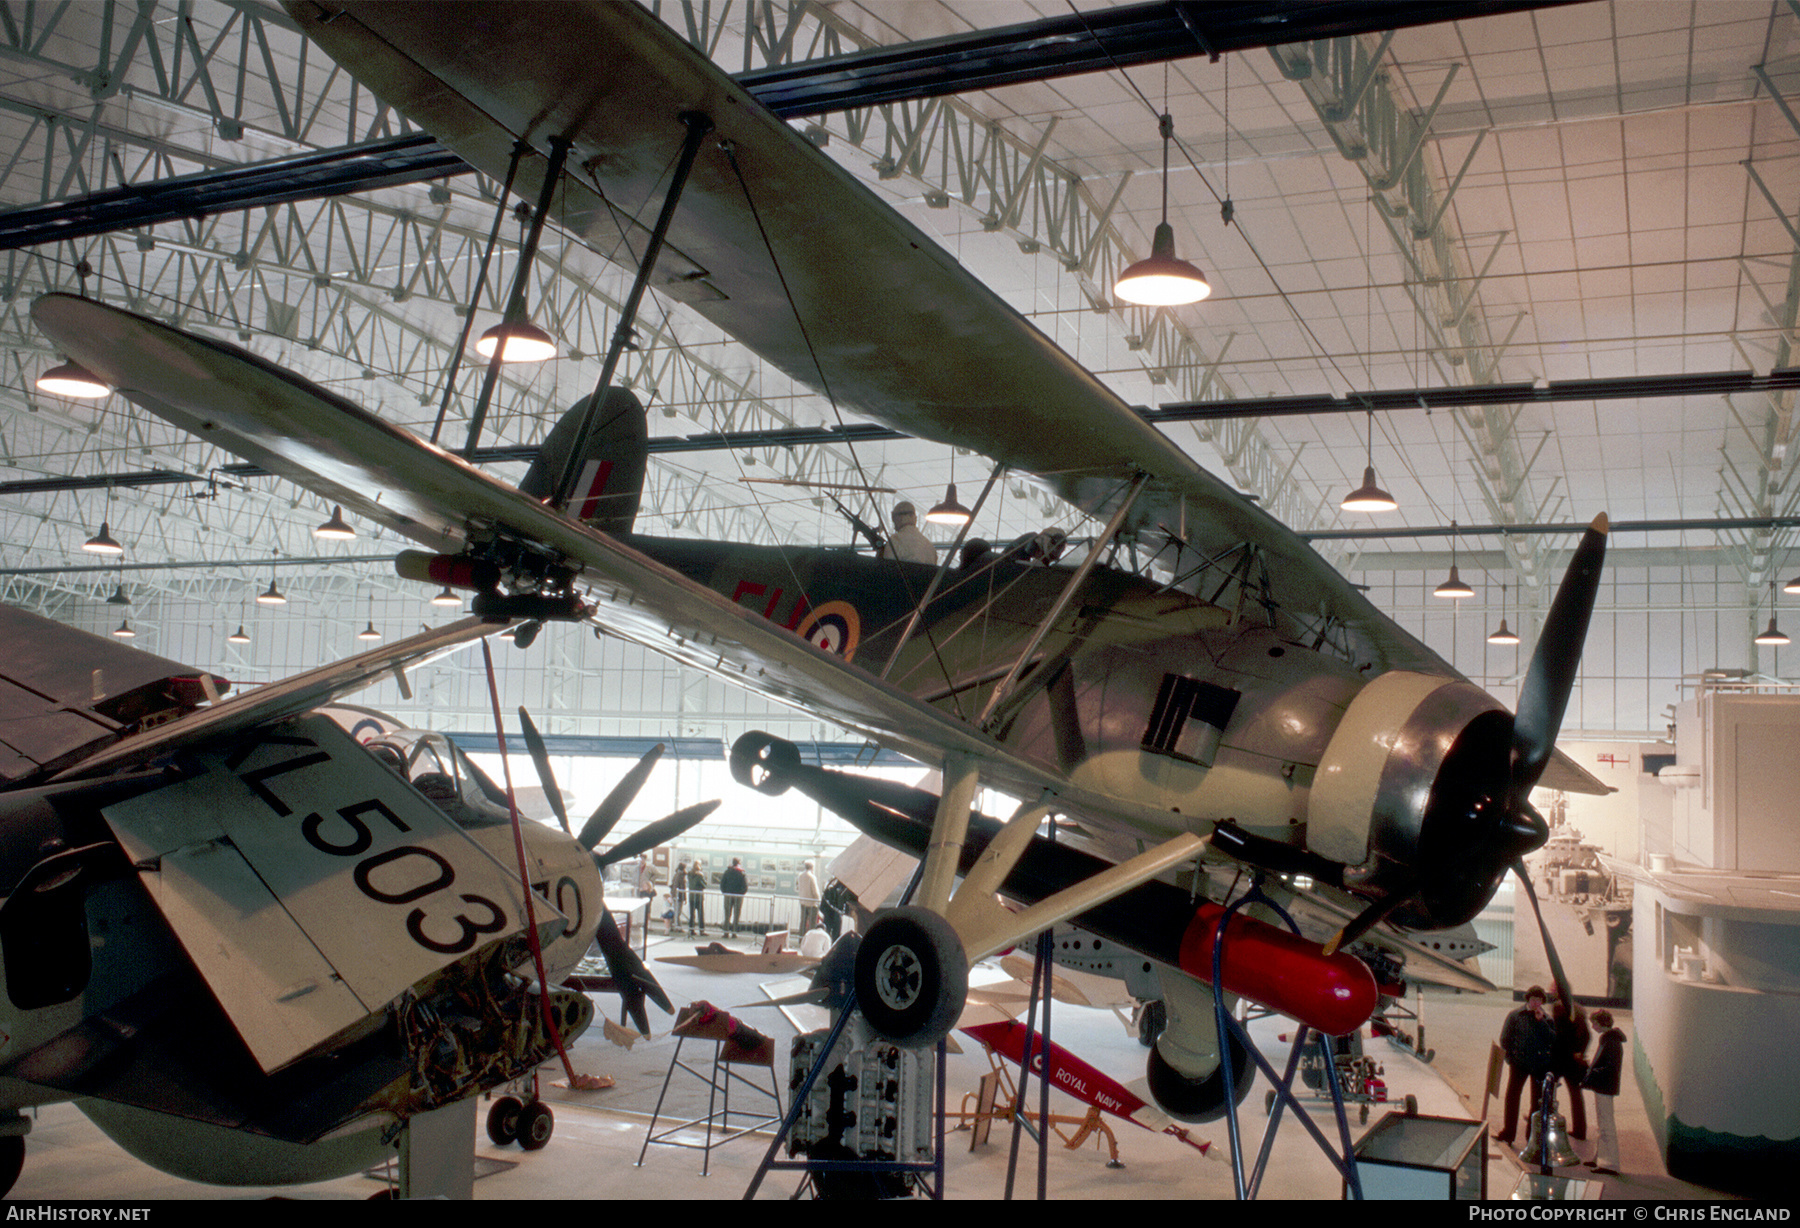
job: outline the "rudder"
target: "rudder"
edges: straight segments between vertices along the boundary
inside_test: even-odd
[[[615,386],[609,389],[586,446],[582,451],[568,503],[568,515],[604,532],[618,534],[631,532],[640,503],[647,462],[647,413],[633,391]],[[521,492],[541,500],[550,497],[571,453],[577,448],[581,425],[591,398],[584,398],[569,409],[549,433],[519,487]]]

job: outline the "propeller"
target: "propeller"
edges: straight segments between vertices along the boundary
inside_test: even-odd
[[[576,836],[572,831],[550,763],[546,744],[525,707],[518,708],[524,738],[543,788],[563,829],[589,851],[598,869],[622,862],[678,837],[712,814],[722,803],[717,799],[690,806],[650,823],[602,855],[593,849],[608,835],[640,792],[666,748],[661,742],[651,747],[607,794]],[[652,973],[625,940],[611,914],[602,907],[594,937],[620,994],[624,1010],[644,1035],[650,1032],[645,1000],[654,1001],[665,1013],[674,1014],[672,1003]]]
[[[1576,677],[1603,565],[1609,524],[1605,513],[1596,517],[1579,542],[1549,611],[1521,687],[1517,712],[1509,721],[1503,712],[1485,713],[1469,723],[1452,746],[1438,772],[1420,826],[1418,853],[1409,871],[1340,931],[1325,947],[1329,955],[1404,906],[1415,906],[1434,927],[1465,922],[1484,906],[1509,868],[1525,878],[1522,857],[1546,843],[1549,828],[1528,799],[1548,765]],[[1561,989],[1567,990],[1554,952],[1549,955]]]

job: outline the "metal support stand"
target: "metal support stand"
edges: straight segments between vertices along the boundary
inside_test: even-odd
[[[1354,1159],[1343,1097],[1328,1039],[1304,1024],[1299,1026],[1284,1074],[1279,1078],[1251,1041],[1249,1035],[1229,1013],[1217,988],[1221,982],[1223,949],[1228,939],[1227,926],[1234,915],[1250,903],[1262,903],[1275,912],[1294,934],[1300,929],[1281,906],[1261,891],[1261,875],[1256,876],[1248,893],[1226,907],[1218,921],[1213,944],[1212,984],[1221,1068],[1225,1085],[1226,1116],[1236,1197],[1241,1201],[1256,1197],[1284,1111],[1291,1106],[1295,1115],[1345,1181],[1353,1199],[1362,1200],[1362,1190]],[[1274,1087],[1276,1098],[1255,1166],[1246,1180],[1229,1042],[1234,1035]],[[1329,1089],[1338,1128],[1340,1147],[1337,1151],[1301,1108],[1291,1089],[1305,1045],[1315,1038],[1319,1046],[1323,1075]]]
[[[703,1150],[702,1176],[709,1175],[711,1150],[781,1120],[779,1085],[771,1062],[771,1087],[763,1088],[733,1068],[742,1064],[724,1061],[724,1041],[712,1041],[714,1048],[710,1071],[682,1060],[682,1048],[693,1038],[684,1036],[679,1039],[636,1165],[641,1167],[651,1144]],[[673,1123],[658,1133],[657,1122],[677,1068],[706,1083],[709,1090],[707,1114],[703,1117]],[[773,1113],[731,1108],[731,1089],[735,1081],[759,1097],[767,1096],[774,1102]],[[699,1143],[679,1140],[673,1137],[680,1132],[701,1125],[705,1126],[705,1140]],[[731,1120],[734,1110],[740,1118],[748,1118],[734,1127]],[[715,1124],[720,1132],[715,1140]]]

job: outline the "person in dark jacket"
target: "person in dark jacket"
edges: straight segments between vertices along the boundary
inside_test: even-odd
[[[1567,1090],[1570,1104],[1568,1117],[1569,1137],[1575,1140],[1584,1140],[1587,1136],[1587,1120],[1581,1089],[1587,1073],[1586,1051],[1592,1038],[1587,1016],[1578,1003],[1565,1002],[1559,996],[1551,1012],[1557,1036],[1555,1073],[1563,1082]]]
[[[736,936],[741,924],[741,913],[747,889],[747,878],[742,868],[741,858],[734,857],[727,870],[721,874],[720,887],[724,903],[724,932],[726,936]]]
[[[1618,1173],[1620,1157],[1614,1110],[1615,1098],[1619,1092],[1623,1061],[1624,1032],[1616,1027],[1609,1011],[1600,1008],[1592,1014],[1593,1025],[1600,1030],[1593,1059],[1587,1071],[1583,1086],[1594,1093],[1597,1139],[1595,1159],[1588,1163],[1596,1172],[1610,1174]]]
[[[706,876],[696,860],[688,872],[689,936],[701,936],[705,934],[704,897],[707,886]]]
[[[1530,1113],[1538,1110],[1541,1098],[1541,1078],[1555,1067],[1556,1031],[1554,1022],[1545,1008],[1546,994],[1542,987],[1534,985],[1527,990],[1524,1005],[1507,1016],[1499,1040],[1508,1068],[1508,1080],[1505,1093],[1503,1127],[1494,1139],[1510,1145],[1515,1141],[1521,1090],[1530,1083]]]

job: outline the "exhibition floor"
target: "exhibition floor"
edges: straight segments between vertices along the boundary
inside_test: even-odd
[[[574,1048],[576,1070],[612,1076],[617,1085],[601,1093],[545,1089],[556,1113],[555,1137],[535,1154],[478,1140],[476,1199],[583,1198],[741,1198],[767,1145],[767,1136],[748,1134],[710,1153],[659,1144],[635,1167],[677,1040],[665,1034],[626,1050],[603,1040],[597,1026]],[[293,1189],[237,1189],[196,1185],[166,1176],[128,1157],[70,1106],[58,1104],[39,1113],[13,1200],[73,1198],[94,1199],[366,1198],[381,1187],[360,1175]],[[1045,1178],[1050,1198],[1230,1198],[1233,1190],[1223,1121],[1190,1131],[1213,1144],[1206,1155],[1176,1139],[1109,1118],[1124,1167],[1109,1169],[1104,1142],[1097,1135],[1076,1151],[1051,1150]],[[1423,1114],[1472,1117],[1479,1111],[1489,1043],[1513,1004],[1501,995],[1427,997],[1423,1023],[1436,1060],[1429,1066],[1389,1041],[1368,1042],[1365,1052],[1383,1065],[1391,1102],[1415,1094]],[[1688,1199],[1722,1196],[1664,1176],[1635,1086],[1628,1077],[1618,1104],[1623,1173],[1605,1180],[1603,1198]],[[1053,1039],[1122,1083],[1142,1077],[1145,1052],[1111,1011],[1055,1005],[1052,1020]],[[652,966],[676,1003],[704,999],[729,1009],[764,998],[768,975],[704,973],[654,960],[658,954],[691,954],[690,941],[658,938],[650,946]],[[1304,1130],[1291,1125],[1280,1130],[1263,1196],[1273,1198],[1339,1198],[1340,1182]],[[946,1143],[946,1193],[955,1198],[1000,1198],[1005,1188],[1011,1128],[997,1125],[985,1147],[971,1151],[968,1132],[951,1132]],[[695,1077],[679,1076],[671,1083],[663,1120],[702,1117],[706,1111],[706,1086]],[[953,1107],[989,1066],[979,1047],[964,1039],[965,1053],[951,1058],[948,1080]],[[1521,1172],[1511,1153],[1493,1147],[1487,1174],[1489,1198],[1506,1198]],[[1259,1078],[1240,1115],[1251,1156],[1263,1136],[1265,1084]],[[747,1021],[776,1038],[778,1054],[784,1054],[795,1029],[777,1010],[741,1011]],[[1037,1154],[1028,1137],[1021,1145],[1015,1196],[1036,1195]],[[760,1198],[787,1198],[799,1183],[797,1174],[777,1172],[762,1183]],[[1256,1024],[1257,1038],[1278,1066],[1276,1020]],[[711,1044],[689,1041],[684,1060],[710,1060]],[[1308,1110],[1327,1132],[1333,1128],[1322,1100]],[[675,1136],[675,1142],[701,1142],[698,1128]],[[653,1025],[664,1030],[672,1021],[654,1011]],[[1619,1023],[1631,1034],[1630,1012],[1618,1011]],[[1351,1106],[1352,1137],[1364,1130]],[[1592,1154],[1592,1142],[1575,1144],[1584,1158]],[[752,1102],[740,1087],[733,1105]],[[1488,1118],[1498,1129],[1498,1104]],[[1077,1112],[1066,1099],[1060,1111]]]

